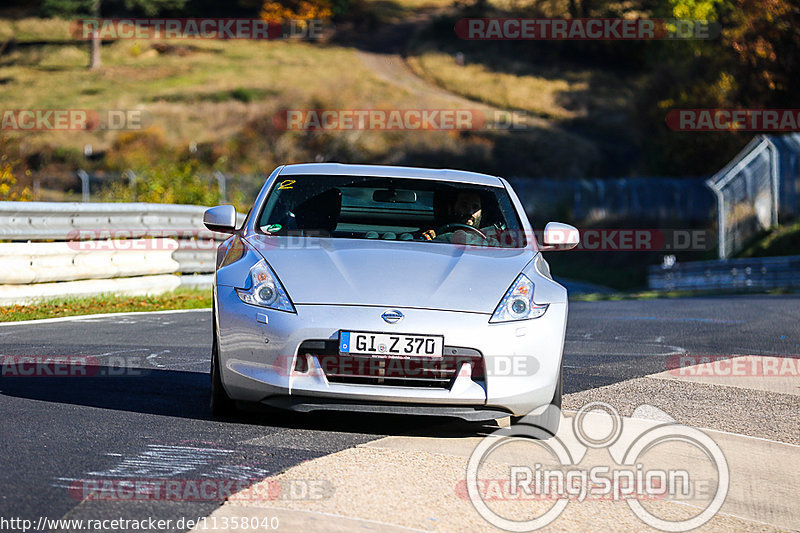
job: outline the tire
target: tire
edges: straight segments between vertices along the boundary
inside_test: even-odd
[[[516,425],[524,421],[525,424],[537,426],[543,429],[549,436],[554,436],[557,432],[560,425],[563,388],[563,366],[560,370],[554,395],[549,405],[557,408],[555,409],[551,408],[547,409],[544,413],[536,417],[516,416],[511,416],[510,421],[511,425]]]
[[[216,418],[221,417],[227,417],[236,413],[236,406],[235,401],[230,398],[226,392],[222,383],[219,359],[219,350],[217,334],[215,309],[212,308],[213,322],[213,333],[210,375],[211,377],[211,390],[210,405],[212,416]]]

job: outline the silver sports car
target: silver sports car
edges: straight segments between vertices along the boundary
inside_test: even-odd
[[[235,208],[225,205],[207,209],[203,220],[209,229],[233,234],[219,246],[214,287],[212,375],[212,410],[216,416],[232,412],[237,403],[252,402],[298,411],[334,410],[443,415],[472,420],[522,416],[562,402],[562,357],[567,317],[567,291],[553,280],[540,251],[573,248],[578,242],[578,230],[565,224],[548,223],[539,246],[519,199],[505,179],[471,172],[400,167],[332,164],[299,164],[278,167],[266,181],[243,225],[237,229]]]

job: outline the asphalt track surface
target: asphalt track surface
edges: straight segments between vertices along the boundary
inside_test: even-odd
[[[446,424],[451,433],[454,423],[438,418],[364,415],[306,415],[244,414],[232,420],[213,421],[208,410],[210,341],[210,311],[129,315],[0,327],[0,355],[93,356],[101,363],[101,377],[0,377],[0,455],[0,516],[36,519],[40,517],[193,519],[207,515],[219,506],[220,501],[83,501],[70,490],[78,480],[98,478],[151,479],[167,476],[183,479],[261,479],[294,465],[384,436],[410,434],[436,436]],[[565,393],[578,392],[665,370],[666,360],[674,354],[742,355],[800,355],[800,296],[735,296],[731,297],[578,303],[571,303],[565,350]],[[482,425],[460,423],[459,430],[467,434],[482,431]],[[137,370],[120,372],[121,363]]]

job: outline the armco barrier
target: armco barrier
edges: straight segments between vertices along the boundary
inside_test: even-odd
[[[0,202],[0,240],[9,242],[0,242],[0,305],[23,304],[36,300],[62,296],[85,296],[104,293],[131,294],[158,294],[181,286],[208,287],[211,283],[217,245],[226,235],[208,231],[202,223],[204,206],[133,203],[86,203]],[[244,215],[239,215],[239,223],[243,222]]]
[[[648,268],[648,285],[653,290],[757,290],[800,287],[800,256],[785,256],[783,257],[751,258],[681,263],[675,263],[672,267],[652,266]]]
[[[177,240],[158,238],[149,243],[142,239],[135,240],[130,243],[154,244],[153,249],[145,250],[139,249],[134,245],[130,249],[116,250],[111,249],[81,250],[72,243],[63,242],[41,243],[0,243],[0,284],[31,284],[48,282],[114,278],[176,273],[180,266],[172,257],[173,250],[178,248]]]
[[[93,231],[142,231],[146,237],[167,230],[203,230],[202,217],[205,207],[186,205],[134,203],[65,203],[43,202],[0,202],[0,240],[66,240],[80,230]]]

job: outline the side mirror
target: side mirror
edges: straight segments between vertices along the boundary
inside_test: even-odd
[[[236,209],[231,205],[221,205],[209,209],[204,212],[203,219],[203,223],[209,230],[222,233],[234,233],[236,226]]]
[[[579,244],[580,238],[579,231],[574,227],[570,225],[558,222],[548,222],[545,227],[543,237],[543,242],[540,248],[543,251],[551,251],[568,250],[574,248]]]

